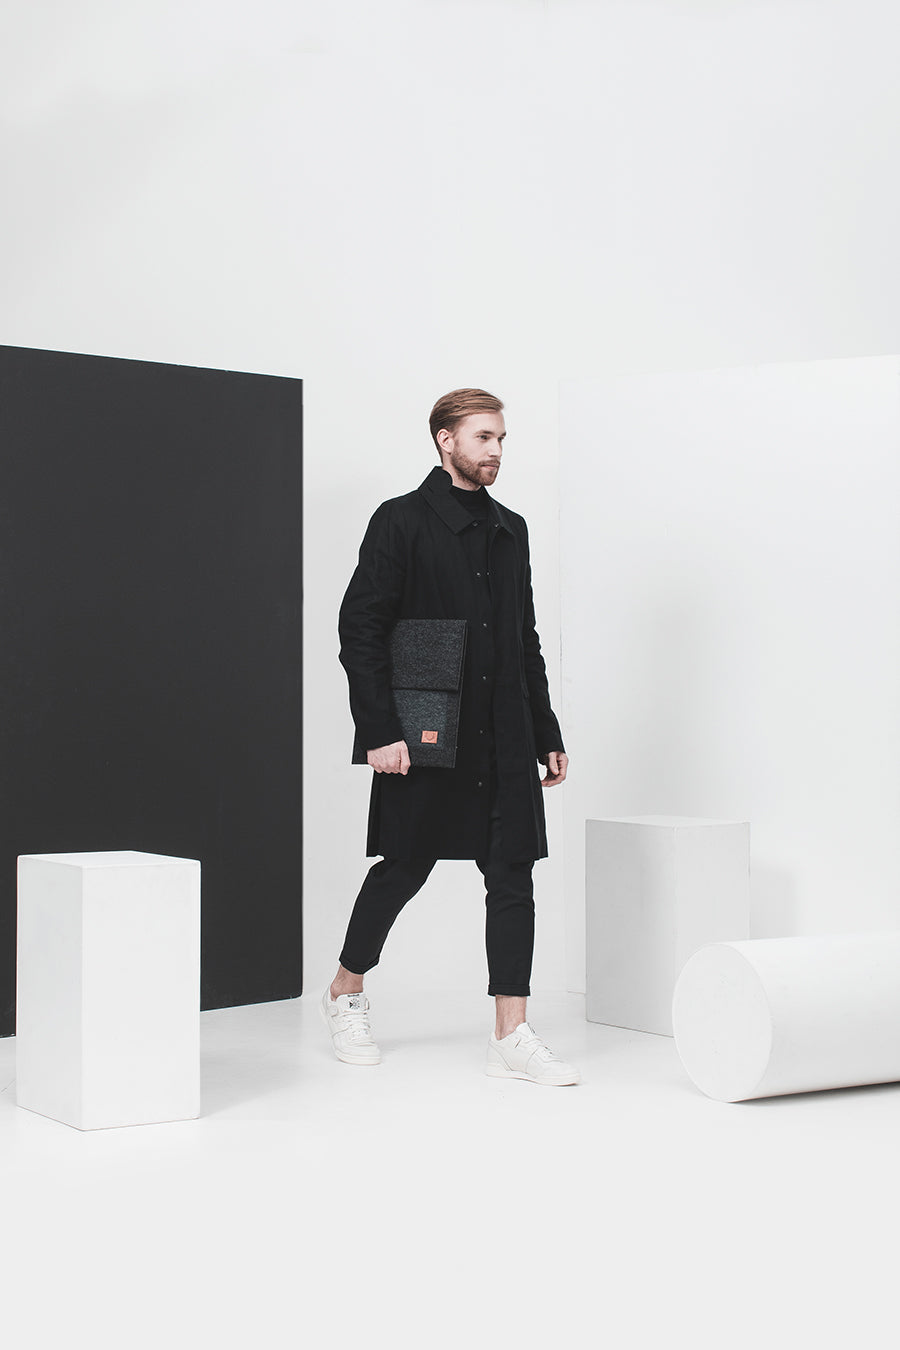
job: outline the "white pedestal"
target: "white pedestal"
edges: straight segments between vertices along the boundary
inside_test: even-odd
[[[673,996],[673,1018],[676,1047],[689,1077],[708,1097],[731,1102],[790,1093],[900,1080],[900,931],[762,939],[713,944],[694,953],[680,973]]]
[[[689,956],[706,942],[749,937],[749,823],[663,815],[586,821],[586,1019],[658,1034],[672,1035],[672,997],[678,973]]]
[[[17,969],[16,1086],[18,1105],[84,1130],[194,1118],[200,1111],[199,1051],[200,862],[126,850],[121,852],[26,855],[19,858]]]

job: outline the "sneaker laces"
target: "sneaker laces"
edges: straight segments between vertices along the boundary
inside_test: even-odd
[[[523,1035],[522,1040],[532,1053],[543,1060],[550,1060],[559,1058],[541,1038],[537,1034],[531,1024],[526,1022],[525,1025],[530,1033],[530,1038]]]
[[[355,1040],[371,1039],[372,1035],[369,1023],[368,1011],[364,1006],[356,1009],[345,1010],[340,1014],[341,1019],[340,1023],[341,1029],[348,1032],[350,1039]]]

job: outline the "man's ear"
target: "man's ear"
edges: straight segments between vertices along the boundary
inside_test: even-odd
[[[453,438],[451,434],[446,428],[441,428],[436,435],[436,439],[440,452],[449,452],[452,448]]]

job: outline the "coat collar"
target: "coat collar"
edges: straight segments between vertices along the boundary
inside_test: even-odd
[[[449,473],[439,466],[435,466],[418,489],[429,505],[452,531],[458,534],[472,523],[472,516],[450,491],[452,480]],[[490,519],[500,527],[512,533],[508,512],[484,489],[490,504]]]

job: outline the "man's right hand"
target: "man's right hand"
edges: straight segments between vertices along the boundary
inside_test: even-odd
[[[376,773],[399,773],[406,775],[410,767],[408,747],[404,739],[392,744],[376,749],[367,751],[367,761]]]

